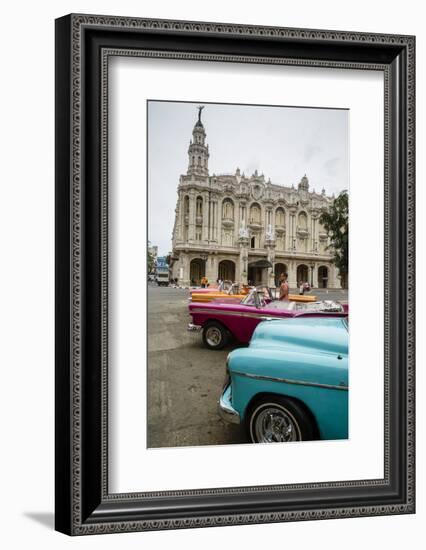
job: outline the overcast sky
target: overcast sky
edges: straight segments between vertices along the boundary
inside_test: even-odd
[[[297,185],[304,173],[309,177],[310,189],[321,193],[323,186],[328,194],[337,193],[349,187],[348,134],[349,114],[347,110],[237,105],[205,104],[202,117],[210,152],[209,174],[234,173],[237,167],[248,176],[257,170],[273,183],[285,186]],[[148,192],[149,204],[148,237],[152,245],[158,245],[160,255],[165,255],[170,251],[179,176],[186,173],[188,162],[187,152],[193,128],[198,116],[197,103],[166,102],[148,101]]]

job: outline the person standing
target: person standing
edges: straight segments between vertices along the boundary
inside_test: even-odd
[[[289,290],[289,285],[287,281],[287,277],[288,277],[287,273],[283,273],[280,277],[279,296],[279,300],[288,300]]]

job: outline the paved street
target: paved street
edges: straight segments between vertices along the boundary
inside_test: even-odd
[[[189,291],[177,288],[159,287],[154,284],[149,284],[148,293],[148,447],[162,447],[234,444],[247,442],[243,428],[222,421],[217,412],[217,402],[224,381],[226,356],[233,348],[229,347],[221,351],[209,351],[202,346],[200,333],[187,333],[186,327],[190,319],[187,308]],[[314,294],[321,299],[334,299],[342,301],[347,300],[347,291],[328,291],[315,289]]]
[[[221,420],[217,412],[217,401],[221,391],[225,374],[225,359],[231,348],[220,351],[211,351],[202,347],[200,333],[188,333],[186,327],[190,319],[187,309],[189,291],[164,287],[149,284],[148,293],[148,447],[192,446],[246,442],[244,431],[240,426],[231,425]]]

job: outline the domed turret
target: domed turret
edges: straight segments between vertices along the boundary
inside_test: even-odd
[[[302,178],[298,185],[298,189],[301,190],[308,191],[309,189],[309,181],[306,175],[306,173]]]
[[[201,118],[201,113],[205,106],[198,106],[198,119],[194,126],[188,151],[189,161],[187,175],[208,176],[208,162],[209,154],[208,145],[205,144],[206,134]]]

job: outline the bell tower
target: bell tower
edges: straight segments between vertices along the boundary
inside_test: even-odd
[[[188,151],[189,160],[187,175],[204,176],[209,176],[208,167],[209,149],[205,142],[206,134],[204,127],[201,120],[201,116],[204,106],[198,106],[198,118],[193,129],[192,136]]]

